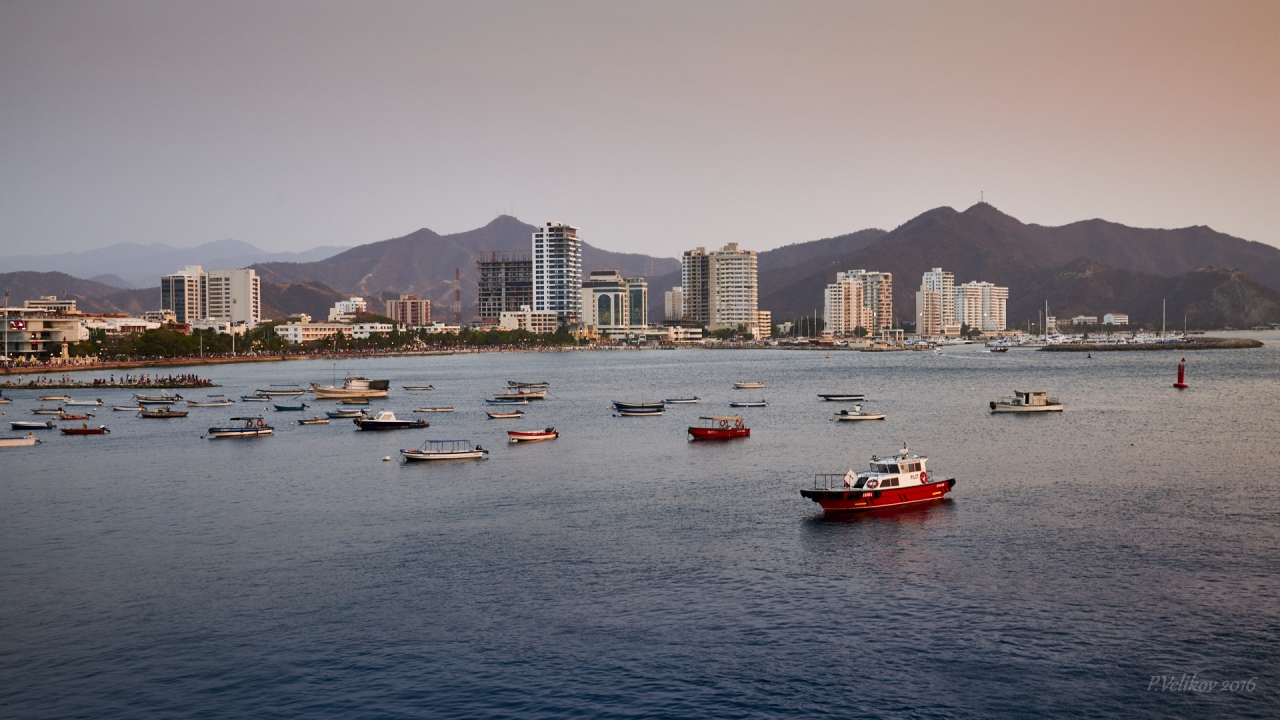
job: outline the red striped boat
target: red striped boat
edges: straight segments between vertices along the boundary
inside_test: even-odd
[[[801,489],[801,495],[818,503],[827,514],[838,514],[867,511],[925,503],[943,499],[955,485],[955,478],[946,479],[931,477],[926,468],[928,457],[909,454],[906,444],[896,456],[885,458],[872,456],[869,471],[856,474],[852,469],[844,474],[816,474],[813,489]]]
[[[743,417],[737,416],[724,417],[704,416],[699,418],[705,423],[700,427],[692,426],[688,427],[688,433],[695,440],[725,440],[742,437],[749,437],[750,429],[745,426]]]

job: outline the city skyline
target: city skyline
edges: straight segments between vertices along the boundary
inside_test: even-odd
[[[348,7],[293,3],[167,7],[118,1],[95,4],[9,3],[0,8],[0,133],[8,157],[0,176],[12,191],[0,200],[0,254],[81,251],[125,241],[187,247],[230,237],[276,251],[371,242],[425,226],[445,234],[473,227],[501,212],[532,218],[573,217],[601,247],[675,258],[686,247],[741,240],[760,250],[874,227],[889,229],[927,207],[966,207],[981,197],[1030,222],[1052,226],[1096,216],[1135,227],[1201,226],[1280,247],[1279,189],[1280,51],[1269,34],[1280,19],[1275,3],[921,4],[810,3],[796,6],[714,3],[633,7],[578,3]],[[578,39],[573,48],[542,44],[539,38],[563,31]],[[655,206],[663,211],[664,232],[649,232]],[[573,173],[539,172],[568,159]]]

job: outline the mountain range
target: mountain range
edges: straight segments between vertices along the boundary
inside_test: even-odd
[[[261,262],[310,262],[324,259],[344,251],[344,247],[319,247],[301,252],[267,252],[249,243],[227,239],[188,248],[180,248],[158,243],[154,244],[122,243],[84,252],[43,255],[24,254],[0,257],[0,269],[5,272],[24,271],[57,272],[94,280],[121,289],[143,288],[157,286],[159,276],[178,271],[189,265],[202,265],[206,270],[240,268]]]
[[[946,207],[931,209],[890,231],[871,229],[761,252],[758,257],[759,305],[779,321],[822,312],[823,291],[838,271],[862,268],[894,273],[894,316],[899,323],[913,321],[915,292],[923,272],[938,266],[953,273],[957,284],[981,279],[1009,287],[1008,322],[1033,320],[1046,300],[1057,317],[1124,312],[1135,322],[1159,321],[1164,300],[1169,318],[1209,326],[1280,322],[1280,249],[1223,234],[1203,226],[1166,230],[1136,228],[1094,219],[1057,227],[1025,224],[984,202],[961,211]],[[303,311],[322,319],[334,301],[350,294],[368,298],[376,311],[384,300],[407,292],[432,300],[434,318],[449,320],[455,267],[460,271],[463,319],[475,315],[477,254],[493,250],[528,251],[535,226],[504,215],[478,229],[444,236],[425,228],[401,237],[349,248],[323,258],[304,261],[267,259],[249,264],[262,276],[265,318]],[[179,269],[167,265],[150,280],[150,289],[130,290],[57,272],[15,272],[0,258],[0,283],[14,290],[14,299],[66,293],[88,311],[137,313],[158,306],[158,274]],[[664,292],[681,283],[678,259],[606,251],[583,242],[583,271],[615,269],[630,277],[643,276],[649,281],[651,320],[662,319]],[[201,264],[221,268],[235,265],[214,259]],[[109,266],[98,266],[90,277],[101,276]]]

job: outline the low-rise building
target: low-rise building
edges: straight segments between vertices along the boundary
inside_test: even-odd
[[[505,330],[523,330],[537,334],[548,334],[555,333],[558,327],[558,313],[554,310],[534,311],[528,306],[522,306],[520,310],[513,312],[505,311],[501,313],[499,327]]]
[[[751,331],[756,339],[766,339],[772,337],[772,332],[771,311],[763,310],[756,311],[756,322],[754,327]]]
[[[1103,316],[1103,325],[1115,325],[1117,326],[1129,324],[1129,317],[1127,314],[1117,313],[1108,313]]]
[[[368,323],[357,323],[352,326],[352,331],[351,336],[356,339],[366,339],[375,334],[380,334],[385,335],[389,334],[396,328],[392,323],[372,322]]]
[[[53,313],[72,314],[77,313],[76,304],[76,300],[59,299],[57,296],[52,295],[48,296],[42,296],[38,299],[24,301],[24,308],[29,309],[42,310]]]
[[[1078,315],[1080,316],[1074,316],[1071,320],[1072,325],[1094,325],[1098,324],[1098,320],[1097,316],[1092,316]]]
[[[429,334],[437,334],[442,333],[459,334],[461,330],[461,326],[457,325],[449,325],[441,322],[437,322],[416,329],[417,331]]]
[[[87,329],[101,331],[109,336],[120,336],[144,332],[148,330],[159,329],[164,323],[148,319],[144,317],[133,317],[114,315],[95,315],[84,317],[83,324]]]
[[[312,342],[330,337],[337,334],[341,334],[347,337],[351,337],[353,328],[350,324],[342,323],[321,323],[299,322],[276,325],[275,332],[284,340],[291,343],[301,343]]]
[[[354,319],[356,315],[367,311],[367,303],[362,297],[350,297],[350,300],[339,301],[329,310],[328,320],[330,323],[337,322],[349,322]]]
[[[692,327],[672,326],[666,328],[667,334],[667,341],[675,343],[700,343],[703,339],[702,327]]]
[[[61,353],[64,345],[89,340],[89,331],[79,315],[62,315],[40,308],[26,308],[6,307],[3,334],[3,355],[11,358],[26,357],[41,360]]]

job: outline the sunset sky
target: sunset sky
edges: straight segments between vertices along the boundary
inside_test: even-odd
[[[368,243],[428,227],[444,234],[479,227],[503,211],[532,223],[558,220],[579,226],[586,241],[608,249],[671,256],[691,247],[737,242],[757,251],[873,227],[889,229],[937,205],[966,208],[980,197],[1026,222],[1056,225],[1096,217],[1142,227],[1202,226],[1280,246],[1280,2],[1085,2],[481,2],[230,2],[0,2],[0,255],[76,251],[126,241],[184,246],[233,237],[273,251]]]

